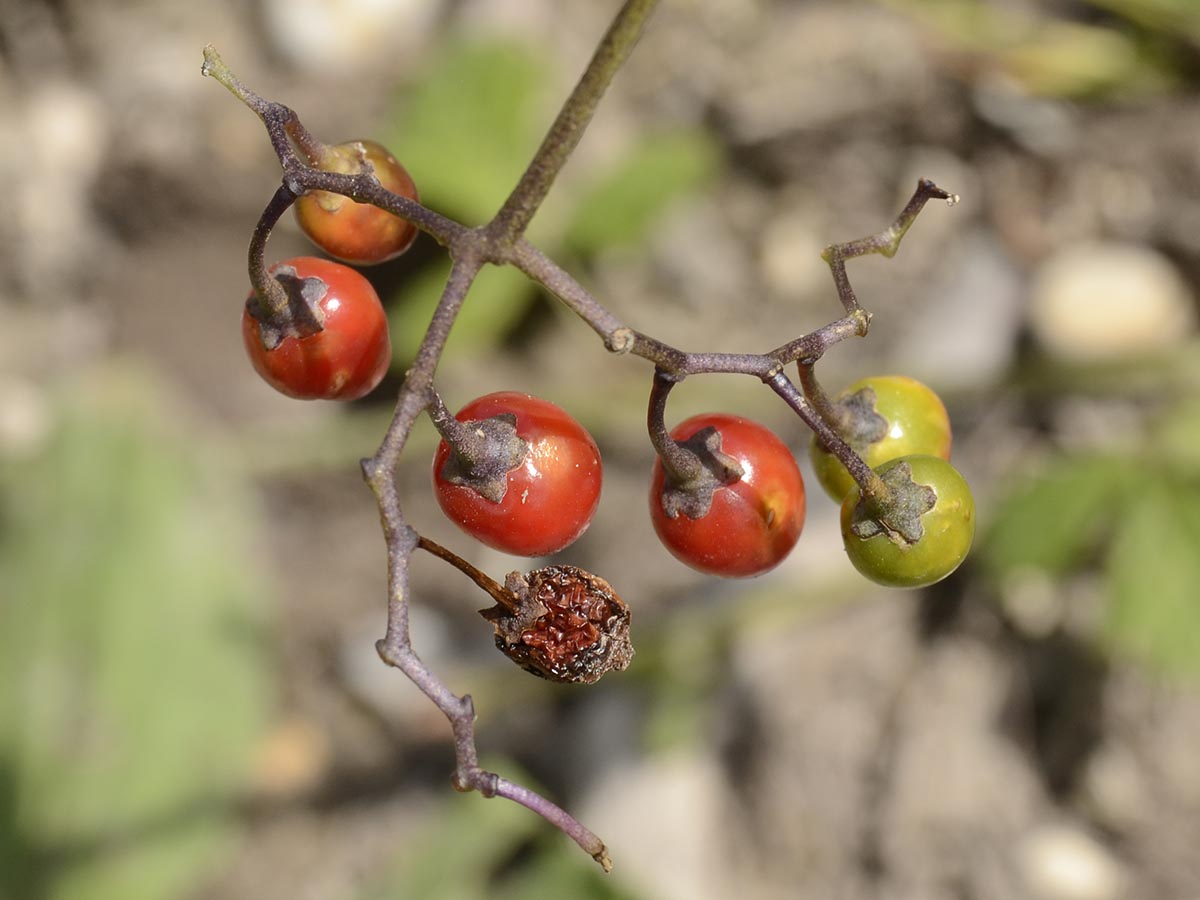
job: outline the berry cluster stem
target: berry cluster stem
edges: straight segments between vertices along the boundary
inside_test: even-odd
[[[423,663],[411,644],[408,619],[410,560],[421,547],[465,572],[501,604],[487,578],[457,556],[418,535],[403,515],[396,482],[396,466],[418,417],[425,411],[443,429],[452,430],[451,417],[434,390],[434,376],[452,326],[483,264],[512,265],[553,294],[601,337],[607,350],[651,361],[656,370],[648,417],[651,440],[669,472],[685,477],[702,462],[670,438],[664,423],[666,398],[673,385],[691,374],[718,373],[753,375],[768,384],[842,461],[869,497],[886,500],[887,488],[838,435],[818,398],[815,408],[782,372],[790,363],[802,362],[801,375],[837,342],[866,334],[871,315],[860,307],[846,275],[845,260],[871,253],[892,256],[925,203],[932,198],[957,199],[924,178],[894,224],[877,235],[827,247],[824,251],[845,316],[765,353],[687,352],[626,326],[569,274],[522,236],[581,138],[603,94],[641,36],[658,0],[625,0],[521,179],[490,224],[471,228],[383,188],[372,173],[346,174],[321,170],[328,148],[307,131],[291,108],[267,100],[242,85],[211,46],[205,48],[202,73],[215,78],[261,118],[281,165],[284,180],[256,226],[249,252],[250,281],[270,311],[280,312],[288,303],[281,286],[268,275],[264,260],[265,243],[278,219],[297,197],[308,191],[327,191],[377,206],[416,225],[448,249],[453,261],[450,275],[412,365],[401,386],[391,422],[375,454],[361,462],[364,478],[377,500],[386,547],[388,584],[386,633],[375,645],[382,660],[408,677],[444,713],[453,731],[456,763],[452,781],[456,789],[511,799],[544,816],[609,871],[612,865],[602,840],[554,803],[479,767],[474,730],[474,707],[469,695],[458,696]]]
[[[822,252],[822,258],[829,266],[841,301],[848,314],[858,311],[861,307],[849,282],[845,266],[846,260],[872,254],[879,254],[891,259],[897,251],[903,238],[929,199],[944,199],[951,205],[957,204],[959,197],[946,191],[928,179],[920,178],[916,190],[904,208],[891,225],[882,231],[867,237],[830,245]]]
[[[286,315],[289,305],[287,294],[279,283],[269,275],[265,261],[265,247],[274,226],[298,196],[286,185],[281,185],[268,203],[255,227],[248,249],[248,272],[253,289],[266,311],[272,316],[281,318]]]
[[[661,369],[656,369],[650,394],[647,417],[648,432],[652,446],[661,460],[668,481],[675,484],[694,482],[703,475],[703,466],[699,458],[681,445],[671,437],[665,423],[665,413],[668,396],[680,379],[669,374]]]
[[[450,411],[437,392],[433,390],[428,408],[429,417],[440,435],[456,453],[470,458],[478,454],[472,452],[481,442],[477,434],[463,422],[459,421]]]
[[[785,401],[816,434],[823,445],[839,459],[862,489],[862,494],[876,502],[886,502],[888,490],[882,479],[849,446],[823,416],[818,413],[799,390],[782,371],[778,371],[764,381]]]
[[[836,404],[832,402],[816,378],[815,373],[815,363],[801,360],[797,365],[800,386],[806,399],[821,417],[834,428],[840,431],[844,418]]]
[[[468,577],[499,604],[515,614],[519,612],[519,606],[513,593],[472,564],[443,546],[423,536],[418,536],[418,547],[448,563]]]
[[[553,182],[581,139],[605,91],[634,48],[659,0],[626,0],[603,37],[583,75],[561,109],[532,160],[513,191],[488,227],[488,235],[502,246],[510,246],[523,234],[552,186]]]

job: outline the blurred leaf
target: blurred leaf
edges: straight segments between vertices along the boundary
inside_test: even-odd
[[[0,635],[0,809],[0,856],[23,855],[20,868],[6,864],[0,895],[75,900],[175,897],[209,864],[227,833],[220,800],[237,782],[260,724],[265,686],[259,617],[260,593],[245,551],[246,493],[197,436],[167,425],[174,408],[151,391],[145,373],[100,373],[65,396],[55,436],[41,458],[1,473],[5,530],[0,545],[0,579],[5,626]]]
[[[1139,488],[1117,517],[1118,530],[1107,562],[1110,593],[1106,622],[1108,635],[1116,648],[1170,672],[1200,675],[1200,492],[1195,484],[1176,484],[1164,478],[1141,478]]]
[[[621,889],[613,876],[603,874],[597,865],[573,843],[536,814],[518,804],[502,799],[485,800],[476,794],[447,796],[423,833],[405,844],[385,878],[362,894],[360,900],[391,900],[396,897],[431,898],[438,900],[518,900],[522,898],[568,898],[572,900],[635,900],[635,896]],[[506,760],[484,760],[484,766],[541,792],[542,788]]]
[[[978,0],[879,0],[885,5],[903,11],[941,38],[962,51],[988,57],[1020,81],[1028,92],[1049,96],[1077,97],[1157,91],[1170,86],[1177,77],[1156,57],[1145,52],[1125,31],[1054,15],[1051,10],[982,2]]]
[[[1000,49],[999,54],[1005,65],[1032,93],[1050,96],[1080,97],[1112,90],[1144,85],[1151,72],[1143,67],[1136,47],[1129,37],[1112,29],[1059,20],[1045,19],[1038,23],[1034,32],[1018,44]]]
[[[1185,36],[1194,41],[1200,41],[1200,5],[1194,0],[1087,0],[1092,6],[1112,11],[1141,26],[1169,37]]]
[[[548,72],[542,56],[521,45],[494,42],[451,44],[438,54],[425,79],[409,92],[386,143],[412,173],[424,202],[446,214],[470,224],[482,224],[498,210],[534,153],[548,120],[543,102]]]
[[[717,170],[718,151],[712,139],[698,130],[648,136],[610,171],[600,176],[581,199],[565,236],[567,246],[576,253],[589,254],[608,247],[641,240],[657,217],[671,201],[700,187],[711,180]]]
[[[362,895],[362,900],[390,900],[397,897],[427,898],[439,900],[487,900],[493,896],[488,885],[494,871],[524,843],[549,826],[540,817],[515,803],[502,799],[485,799],[474,793],[465,795],[446,795],[440,812],[430,817],[429,827],[399,851],[395,865],[383,880]],[[510,763],[492,760],[483,762],[485,766],[496,766],[508,776],[529,785],[528,779],[514,771]]]
[[[1200,402],[1192,401],[1172,406],[1165,414],[1155,430],[1151,444],[1156,458],[1161,459],[1177,471],[1195,474],[1200,472]]]
[[[1060,574],[1078,562],[1114,524],[1127,484],[1138,477],[1132,461],[1109,457],[1072,457],[1057,461],[1030,482],[1009,495],[997,508],[984,545],[985,558],[992,568],[1002,571],[1023,567],[1033,567]]]
[[[527,312],[536,295],[528,278],[512,267],[485,266],[473,284],[453,327],[444,358],[449,360],[495,346]],[[450,271],[450,260],[444,259],[426,268],[402,289],[402,295],[389,304],[389,328],[393,345],[393,367],[403,369],[412,362],[445,286]]]
[[[636,900],[636,895],[622,889],[618,876],[603,874],[598,866],[584,854],[557,843],[541,851],[512,877],[506,881],[501,889],[488,895],[491,900],[527,900],[531,898],[568,898],[572,900]]]

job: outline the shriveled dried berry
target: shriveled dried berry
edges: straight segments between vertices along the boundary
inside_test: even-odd
[[[556,682],[592,684],[610,670],[625,670],[634,654],[629,635],[630,610],[605,580],[582,569],[566,565],[551,565],[527,573],[512,572],[504,584],[514,597],[512,608],[500,603],[480,613],[495,625],[495,645],[507,656],[527,671]]]

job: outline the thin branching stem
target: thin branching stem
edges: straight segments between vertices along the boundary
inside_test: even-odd
[[[296,196],[287,185],[281,185],[268,203],[255,227],[248,249],[248,271],[252,287],[262,302],[271,313],[280,316],[286,313],[289,305],[287,294],[279,283],[269,276],[265,262],[265,246],[274,226],[295,200]]]
[[[880,254],[890,259],[895,255],[903,238],[929,199],[944,199],[952,205],[958,202],[958,197],[940,188],[930,180],[921,178],[916,190],[902,211],[888,228],[871,236],[831,245],[825,248],[821,256],[830,266],[839,297],[849,315],[862,309],[848,280],[845,265],[846,260],[870,254]]]
[[[815,363],[802,361],[798,365],[798,373],[800,386],[805,397],[818,414],[833,427],[840,431],[843,424],[843,418],[838,408],[829,397],[817,379],[815,373]]]
[[[502,778],[497,777],[493,785],[494,795],[504,797],[520,804],[540,815],[572,839],[600,865],[605,872],[611,872],[612,862],[604,842],[564,810],[531,790]]]
[[[647,424],[650,441],[662,463],[668,481],[675,484],[682,484],[696,481],[704,471],[703,464],[696,454],[682,446],[671,437],[665,422],[665,411],[669,394],[680,379],[660,369],[656,369],[650,393],[647,416]]]
[[[841,461],[867,493],[880,498],[887,492],[878,476],[869,469],[782,371],[787,364],[801,363],[801,382],[812,392],[811,366],[839,341],[866,334],[871,315],[861,308],[846,275],[845,260],[873,252],[891,256],[929,198],[956,199],[924,179],[896,221],[878,235],[827,247],[822,256],[829,264],[845,316],[766,353],[688,352],[626,326],[556,262],[524,239],[524,232],[584,133],[603,94],[641,36],[657,0],[626,0],[516,187],[488,226],[471,228],[384,189],[372,173],[346,174],[322,170],[330,149],[307,131],[291,108],[265,99],[242,85],[211,46],[205,48],[202,72],[215,78],[262,119],[283,171],[283,182],[256,227],[248,256],[251,282],[270,307],[278,310],[277,283],[266,274],[265,247],[274,224],[295,199],[307,191],[328,191],[376,206],[415,224],[448,249],[454,264],[415,358],[402,383],[391,422],[375,454],[361,462],[364,478],[377,499],[387,553],[388,592],[386,633],[375,645],[382,660],[408,677],[445,714],[454,736],[455,766],[452,782],[457,789],[510,799],[538,813],[572,839],[608,871],[612,864],[602,840],[547,798],[480,768],[474,730],[475,712],[470,695],[456,695],[420,658],[411,644],[408,619],[411,558],[421,547],[465,572],[502,605],[505,589],[450,551],[419,535],[404,518],[396,483],[396,466],[419,415],[427,412],[441,429],[453,429],[452,418],[434,389],[434,377],[449,334],[471,286],[484,264],[513,265],[558,298],[601,337],[608,351],[641,357],[656,366],[648,416],[652,444],[668,465],[683,473],[700,460],[668,437],[663,415],[670,387],[689,375],[720,373],[752,375],[770,385]]]
[[[469,578],[497,602],[513,613],[519,612],[517,600],[513,593],[479,569],[452,551],[424,536],[419,536],[418,547],[450,564]]]
[[[846,443],[830,425],[808,402],[800,391],[781,370],[764,380],[797,414],[816,434],[823,445],[841,460],[855,481],[860,485],[863,495],[879,500],[885,499],[888,492],[882,480]]]
[[[593,116],[599,102],[613,78],[633,50],[658,0],[626,0],[599,44],[582,77],[556,117],[538,150],[516,186],[487,229],[492,240],[502,246],[511,246],[525,231],[550,189],[556,177],[578,144]]]

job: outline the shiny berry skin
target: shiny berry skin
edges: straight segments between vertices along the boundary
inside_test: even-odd
[[[914,484],[929,487],[934,493],[932,508],[919,516],[923,534],[915,543],[910,543],[898,536],[883,532],[865,539],[854,532],[857,526],[861,531],[863,519],[868,516],[857,485],[845,498],[841,508],[841,528],[846,551],[854,567],[868,579],[885,586],[914,588],[933,584],[951,574],[968,555],[975,531],[975,504],[968,485],[959,472],[945,460],[934,456],[918,455],[891,460],[875,470],[885,478],[890,470],[907,464]]]
[[[261,342],[259,322],[245,308],[242,318],[243,341],[253,367],[264,380],[277,390],[293,398],[351,400],[364,396],[377,386],[390,366],[391,350],[386,316],[377,294],[369,282],[355,270],[341,264],[313,257],[298,257],[271,266],[270,273],[293,270],[297,278],[318,278],[327,287],[317,304],[324,314],[324,328],[319,332],[302,338],[285,337],[275,349],[266,350]]]
[[[721,437],[720,450],[741,464],[743,474],[736,482],[716,486],[708,512],[695,520],[681,511],[672,519],[663,508],[664,470],[660,459],[655,461],[650,488],[650,510],[652,522],[661,542],[678,560],[699,571],[723,577],[748,577],[761,574],[777,566],[794,548],[805,520],[805,489],[803,479],[790,450],[772,431],[757,423],[735,415],[711,413],[691,417],[672,429],[671,437],[679,443],[708,427],[715,428]]]
[[[321,191],[312,191],[301,196],[294,204],[297,222],[308,237],[326,253],[349,263],[364,265],[380,263],[400,255],[410,247],[419,232],[414,224],[370,204],[360,203],[342,195]],[[386,190],[413,200],[418,200],[416,187],[407,171],[386,148],[374,141],[364,140],[350,142],[330,148],[330,159],[318,165],[321,170],[357,174],[362,157],[373,166],[375,176]]]
[[[599,503],[602,480],[600,451],[589,433],[569,414],[553,403],[520,392],[498,392],[481,397],[465,405],[455,417],[466,423],[508,414],[514,417],[517,436],[530,444],[522,462],[507,472],[505,493],[498,503],[488,499],[468,485],[449,482],[446,468],[453,452],[444,439],[439,445],[433,460],[433,481],[435,494],[444,514],[464,531],[492,548],[514,555],[534,557],[559,552],[580,537],[590,524]]]
[[[842,436],[872,469],[890,460],[907,455],[930,455],[949,460],[952,441],[951,425],[944,405],[936,393],[922,383],[907,376],[871,376],[854,383],[838,396],[834,402],[851,414],[850,428]],[[840,502],[856,484],[838,458],[824,450],[815,435],[809,451],[817,479],[832,499]]]

